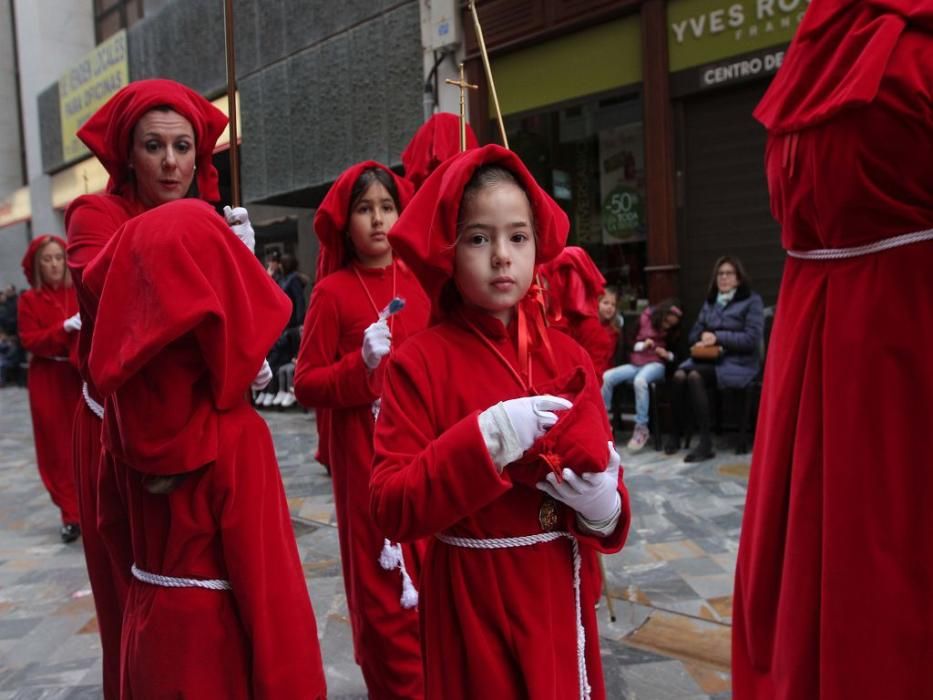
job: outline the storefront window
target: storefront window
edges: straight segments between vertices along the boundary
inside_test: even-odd
[[[610,284],[619,287],[623,310],[635,310],[638,299],[646,298],[646,239],[649,234],[646,218],[646,189],[641,99],[639,94],[628,93],[605,96],[533,113],[506,117],[506,126],[510,147],[521,157],[539,182],[567,212],[571,222],[569,244],[581,246],[589,252]]]

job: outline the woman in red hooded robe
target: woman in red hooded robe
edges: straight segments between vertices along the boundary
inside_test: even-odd
[[[371,483],[371,508],[379,526],[403,542],[431,537],[422,568],[420,599],[426,698],[604,698],[604,691],[593,597],[598,588],[586,563],[598,551],[619,551],[626,537],[629,519],[628,503],[592,363],[581,348],[564,334],[545,327],[541,290],[531,283],[535,264],[552,260],[562,249],[569,226],[565,213],[538,185],[515,154],[495,145],[467,151],[444,162],[424,183],[390,235],[394,249],[413,268],[433,302],[432,327],[408,340],[389,362],[375,439],[375,458]]]
[[[72,418],[81,394],[80,378],[73,363],[78,331],[81,326],[75,294],[66,266],[65,241],[55,235],[41,235],[31,242],[22,261],[22,268],[31,288],[21,295],[18,305],[18,327],[21,344],[32,355],[28,375],[28,387],[39,473],[46,488],[61,514],[61,537],[66,543],[76,540],[80,533],[75,476],[71,449]]]
[[[109,547],[113,533],[129,530],[132,578],[126,598],[121,655],[121,698],[325,698],[326,689],[315,623],[269,429],[250,404],[247,391],[289,318],[292,304],[249,251],[207,203],[186,199],[158,206],[126,223],[85,271],[85,288],[97,301],[96,325],[88,368],[105,402],[99,509],[101,533]]]
[[[85,552],[103,649],[104,696],[107,700],[118,697],[120,629],[129,571],[113,567],[97,531],[97,471],[100,460],[102,399],[87,371],[96,310],[93,298],[84,291],[83,272],[119,228],[131,218],[160,204],[194,194],[208,201],[219,200],[218,175],[211,161],[215,144],[226,125],[226,116],[194,91],[172,80],[153,79],[133,82],[117,93],[80,128],[77,134],[106,169],[110,177],[105,194],[84,195],[71,202],[64,216],[68,238],[68,263],[75,284],[83,320],[78,349],[79,368],[85,383],[83,390],[84,401],[77,406],[74,422],[74,457]]]
[[[755,114],[768,129],[766,164],[773,213],[782,226],[782,242],[788,253],[769,351],[736,574],[733,639],[733,679],[735,699],[836,700],[933,697],[933,601],[933,475],[928,454],[933,384],[929,355],[933,342],[933,189],[933,2],[928,0],[813,0],[776,78]]]
[[[417,546],[392,545],[370,516],[368,489],[372,458],[373,427],[381,393],[385,356],[408,336],[426,327],[429,304],[414,275],[403,263],[394,259],[386,236],[412,193],[409,184],[378,163],[368,161],[352,166],[337,179],[319,207],[313,224],[321,245],[316,283],[311,298],[295,372],[295,395],[304,406],[327,410],[329,418],[327,439],[344,578],[356,654],[371,698],[420,698],[423,692],[416,591],[420,557]],[[386,319],[379,315],[397,296],[405,300],[404,309]]]

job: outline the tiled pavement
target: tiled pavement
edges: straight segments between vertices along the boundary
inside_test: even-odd
[[[605,599],[600,606],[602,649],[609,697],[630,700],[693,700],[730,698],[728,670],[732,580],[749,458],[737,458],[725,449],[717,460],[693,466],[648,449],[635,456],[622,451],[626,480],[632,495],[634,519],[629,542],[621,553],[604,560],[617,619],[610,623]],[[56,514],[36,474],[26,393],[18,388],[0,390],[0,700],[99,698],[100,648],[80,544],[64,545],[58,540]],[[332,698],[363,698],[366,692],[354,661],[338,557],[338,548],[329,478],[313,459],[314,426],[312,416],[299,412],[265,413],[273,432],[297,537],[317,617]]]

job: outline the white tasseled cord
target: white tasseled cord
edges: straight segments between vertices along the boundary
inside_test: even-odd
[[[90,396],[87,383],[85,382],[82,387],[82,395],[87,405],[91,410],[99,419],[103,419],[104,408],[93,399]]]
[[[402,593],[400,597],[400,603],[404,608],[409,609],[417,607],[419,600],[418,592],[411,579],[406,567],[401,544],[393,544],[389,539],[384,539],[384,545],[379,558],[380,567],[388,571],[399,568],[402,579]]]

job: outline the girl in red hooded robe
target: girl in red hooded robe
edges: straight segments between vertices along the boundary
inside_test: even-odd
[[[89,362],[89,373],[105,400],[100,488],[99,515],[104,541],[122,526],[129,529],[132,575],[125,606],[121,663],[121,698],[325,698],[326,690],[316,628],[270,433],[248,400],[248,390],[269,349],[289,320],[292,304],[218,215],[206,203],[186,199],[161,205],[125,224],[85,272],[85,289],[97,299],[96,325]]]
[[[836,700],[933,697],[933,507],[933,475],[929,455],[933,377],[929,356],[933,341],[933,159],[933,0],[813,0],[776,78],[755,114],[768,129],[766,164],[773,213],[782,226],[782,241],[788,253],[770,344],[736,574],[733,638],[733,679],[735,699]]]
[[[312,294],[295,373],[295,394],[302,405],[329,411],[329,457],[340,540],[342,565],[356,653],[371,698],[419,698],[423,695],[422,670],[418,630],[416,582],[420,557],[417,546],[392,545],[370,516],[368,489],[372,457],[373,426],[378,410],[386,356],[409,336],[427,326],[429,303],[410,269],[394,258],[386,236],[411,195],[410,185],[380,164],[370,161],[352,166],[338,178],[319,207],[313,224],[321,244],[316,284]],[[405,299],[404,309],[385,319],[381,314],[394,298]]]
[[[605,279],[587,252],[580,247],[568,246],[552,261],[542,267],[541,274],[548,284],[549,308],[552,324],[572,337],[588,352],[599,375],[611,366],[619,334],[607,333],[607,325],[602,322],[599,309],[600,300],[605,288]]]
[[[581,348],[564,334],[545,327],[541,290],[532,284],[536,264],[552,260],[562,249],[570,223],[558,206],[536,183],[516,155],[495,145],[460,153],[439,166],[420,189],[390,235],[394,249],[414,269],[433,302],[433,325],[407,342],[390,360],[376,432],[375,457],[371,485],[372,512],[381,527],[403,542],[431,536],[422,569],[420,596],[426,698],[604,698],[605,694],[592,592],[599,590],[585,563],[599,551],[618,551],[625,540],[629,519],[627,499],[592,363]]]
[[[62,525],[60,534],[65,543],[74,541],[80,533],[74,466],[71,451],[72,416],[81,394],[80,378],[73,363],[78,331],[81,327],[76,298],[66,266],[65,242],[57,236],[43,235],[31,241],[22,261],[22,268],[31,288],[21,295],[18,305],[18,327],[21,345],[32,354],[28,375],[28,388],[39,474],[54,503],[60,509]]]
[[[120,630],[129,572],[124,566],[114,567],[98,534],[97,511],[102,399],[87,371],[96,310],[94,298],[84,292],[83,271],[125,222],[149,209],[169,201],[194,194],[208,201],[219,200],[218,175],[211,161],[215,145],[227,122],[227,117],[196,92],[174,81],[156,79],[133,82],[117,93],[83,125],[77,134],[104,166],[110,177],[105,194],[83,195],[72,202],[64,215],[68,239],[68,262],[78,296],[83,321],[78,348],[79,367],[84,380],[83,401],[78,405],[74,420],[74,457],[85,554],[102,643],[104,698],[118,698]],[[128,541],[124,538],[116,557],[125,562]]]

